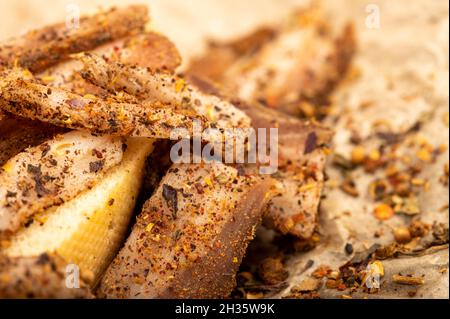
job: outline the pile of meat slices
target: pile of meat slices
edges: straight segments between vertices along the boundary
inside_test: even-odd
[[[229,164],[171,164],[153,194],[144,194],[148,198],[124,246],[107,270],[95,292],[100,298],[226,298],[234,288],[236,273],[257,226],[263,221],[266,226],[306,241],[313,235],[324,181],[324,165],[332,131],[312,121],[298,119],[300,105],[322,103],[343,77],[351,60],[355,46],[351,25],[345,28],[339,36],[333,36],[321,13],[311,9],[297,12],[286,23],[259,30],[249,36],[230,43],[212,44],[206,55],[193,62],[184,79],[175,72],[182,61],[175,46],[164,36],[144,30],[148,17],[146,7],[133,6],[121,9],[114,9],[81,19],[79,28],[68,30],[64,24],[53,25],[0,45],[0,165],[10,164],[0,172],[0,239],[6,240],[36,213],[74,198],[101,178],[107,170],[120,162],[123,150],[121,146],[125,137],[142,137],[168,140],[173,128],[182,128],[189,132],[184,138],[192,138],[194,121],[199,121],[205,128],[279,128],[279,171],[271,176],[259,175],[257,165]],[[61,288],[62,263],[58,256],[15,259],[0,257],[0,273],[14,273],[15,285],[1,286],[0,293],[9,297],[33,286],[32,296],[44,297],[92,297],[88,289],[73,291]],[[76,151],[68,153],[63,163],[56,163],[44,155],[55,137],[60,141],[67,140]],[[76,150],[87,147],[98,150],[102,165],[92,166],[91,158]],[[34,278],[30,273],[44,273],[48,280]]]

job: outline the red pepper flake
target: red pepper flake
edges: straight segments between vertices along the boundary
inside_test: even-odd
[[[92,151],[92,155],[97,157],[98,159],[102,159],[103,157],[103,156],[102,152],[98,151],[97,149],[93,149]]]
[[[315,270],[314,271],[311,275],[315,278],[319,279],[324,277],[328,275],[332,271],[330,267],[329,266],[321,265]]]
[[[194,185],[199,195],[200,194],[204,194],[204,189],[202,185],[200,184],[202,183],[195,183]]]
[[[391,206],[382,203],[380,204],[379,204],[375,207],[374,212],[375,217],[380,220],[387,220],[391,218],[394,214],[394,211]]]
[[[178,190],[173,187],[167,184],[164,184],[162,193],[163,197],[166,201],[167,204],[172,211],[172,215],[173,219],[176,219],[177,215],[178,207]]]
[[[41,157],[45,157],[50,150],[52,148],[48,145],[50,144],[45,143],[40,146],[40,150],[42,151]]]

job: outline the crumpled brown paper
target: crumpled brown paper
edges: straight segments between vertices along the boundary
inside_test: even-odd
[[[286,264],[290,274],[288,287],[276,296],[283,297],[289,294],[292,288],[304,281],[321,264],[337,269],[351,259],[343,247],[350,242],[356,252],[363,252],[374,244],[386,245],[394,241],[392,230],[403,225],[408,225],[414,218],[430,224],[443,222],[447,228],[449,219],[448,206],[449,199],[448,188],[440,182],[444,165],[449,161],[448,92],[449,77],[448,66],[448,34],[449,30],[448,3],[412,1],[378,1],[381,25],[373,30],[365,25],[367,14],[363,9],[366,1],[353,1],[346,4],[357,27],[359,46],[354,65],[355,78],[339,88],[334,97],[334,115],[327,121],[335,129],[334,148],[336,154],[349,154],[352,148],[349,138],[355,131],[362,138],[373,135],[375,123],[382,122],[390,127],[391,132],[405,133],[418,122],[422,123],[417,134],[436,146],[445,145],[446,151],[437,157],[436,162],[428,166],[419,176],[430,183],[429,190],[420,193],[418,203],[420,214],[413,216],[396,215],[387,221],[381,222],[373,216],[373,203],[367,193],[368,184],[375,176],[359,169],[352,174],[360,196],[356,198],[351,197],[335,186],[342,178],[338,169],[330,163],[327,171],[330,176],[321,209],[321,225],[322,243],[311,252],[292,255]],[[351,296],[358,298],[449,298],[449,277],[448,272],[449,258],[448,245],[437,251],[418,256],[382,260],[385,273],[381,281],[381,289],[377,294],[355,293]],[[420,286],[407,286],[394,283],[391,277],[399,273],[422,277],[425,283]],[[324,298],[340,297],[348,292],[326,289],[323,284],[319,295]],[[379,140],[375,138],[365,144],[366,149],[378,144]],[[305,264],[315,262],[308,270],[304,271]],[[375,232],[384,233],[379,239],[374,237]]]

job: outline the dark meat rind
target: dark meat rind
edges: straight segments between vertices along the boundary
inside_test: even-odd
[[[228,296],[235,285],[235,276],[249,241],[253,238],[255,228],[261,220],[263,210],[274,193],[274,181],[255,176],[251,177],[238,176],[236,169],[218,164],[189,164],[174,165],[162,181],[159,188],[146,204],[124,247],[110,266],[100,284],[99,293],[100,297],[113,298],[223,298]],[[163,190],[168,188],[176,190],[177,205],[163,196]]]
[[[15,39],[9,41],[0,46],[0,66],[7,67],[13,67],[17,66],[31,70],[33,72],[38,72],[65,59],[70,54],[90,50],[100,45],[113,40],[121,38],[134,32],[143,30],[148,20],[148,12],[146,6],[131,6],[119,9],[114,8],[90,17],[81,17],[79,23],[79,28],[67,28],[66,23],[61,23],[30,32],[22,37]]]
[[[66,278],[67,274],[66,269],[67,264],[60,256],[45,254],[35,257],[16,257],[12,258],[0,254],[0,298],[7,299],[20,299],[24,298],[28,299],[32,298],[39,299],[90,299],[94,297],[81,277],[79,281],[80,283],[80,288],[68,288],[66,285]]]
[[[4,165],[8,160],[22,151],[27,148],[38,145],[58,134],[68,131],[65,129],[40,122],[12,116],[6,117],[0,120],[0,167]]]

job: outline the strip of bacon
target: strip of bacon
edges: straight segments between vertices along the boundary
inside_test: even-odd
[[[210,165],[181,164],[173,166],[161,182],[159,187],[144,207],[125,245],[108,269],[100,284],[99,291],[101,297],[114,298],[223,298],[228,296],[235,285],[235,276],[249,242],[253,237],[255,229],[262,217],[262,212],[267,203],[273,195],[273,181],[255,176],[240,176],[234,168],[215,163]]]
[[[60,23],[30,32],[22,37],[10,40],[0,46],[0,66],[7,67],[20,67],[28,69],[33,72],[41,71],[65,59],[70,54],[90,50],[100,45],[123,37],[135,32],[142,31],[148,20],[148,12],[146,6],[130,6],[121,9],[114,8],[108,11],[99,13],[89,17],[81,17],[78,25],[71,27],[66,25],[66,23]]]
[[[182,78],[169,74],[157,72],[153,72],[148,69],[137,67],[132,67],[116,62],[108,62],[102,58],[91,54],[84,54],[79,56],[85,67],[82,73],[84,78],[99,86],[112,92],[116,92],[122,90],[130,94],[146,101],[167,103],[177,108],[182,107],[188,107],[193,109],[198,113],[206,117],[219,128],[250,127],[250,120],[245,114],[230,103],[212,95],[205,94],[196,88],[185,82]]]
[[[98,55],[109,61],[115,61],[132,66],[138,66],[156,71],[159,70],[173,74],[182,61],[180,55],[174,44],[168,39],[162,35],[152,32],[148,32],[126,37],[103,45],[89,52]],[[83,68],[83,64],[78,59],[70,58],[70,59],[46,70],[35,76],[45,83],[50,85],[64,88],[81,95],[90,94],[107,96],[104,90],[88,82],[81,77],[80,72]]]
[[[75,129],[84,129],[97,134],[103,134],[160,138],[170,138],[172,128],[185,128],[192,136],[194,119],[207,126],[204,119],[191,109],[175,109],[158,101],[154,102],[130,103],[126,98],[124,102],[120,95],[107,100],[101,99],[95,96],[81,96],[60,88],[50,87],[38,83],[31,77],[26,78],[26,72],[17,69],[3,71],[0,81],[0,97],[10,103],[0,103],[3,110],[30,119],[35,119],[58,126]]]

